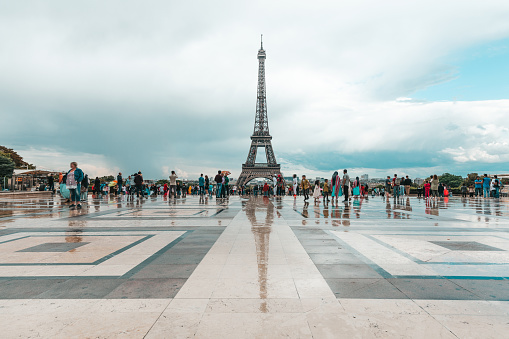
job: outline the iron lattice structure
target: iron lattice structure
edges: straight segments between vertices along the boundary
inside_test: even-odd
[[[263,47],[263,40],[257,56],[259,63],[258,76],[257,95],[256,114],[253,134],[251,137],[251,145],[246,162],[242,167],[242,172],[237,182],[237,185],[243,185],[256,178],[263,178],[272,179],[273,177],[281,174],[280,166],[277,162],[271,143],[272,138],[269,132],[266,98],[265,65],[266,53]],[[262,163],[256,163],[258,148],[262,147],[265,148],[266,162]]]

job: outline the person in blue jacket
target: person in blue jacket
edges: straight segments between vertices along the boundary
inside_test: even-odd
[[[67,172],[66,185],[67,188],[70,192],[70,198],[71,202],[70,209],[74,209],[76,208],[81,209],[80,199],[81,183],[84,177],[83,171],[77,167],[77,162],[71,162],[70,165],[71,169]]]
[[[491,178],[489,178],[487,174],[484,174],[483,180],[483,184],[484,198],[489,198],[490,196],[490,190],[491,182]]]

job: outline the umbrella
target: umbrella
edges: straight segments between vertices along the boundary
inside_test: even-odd
[[[229,171],[222,171],[221,173],[225,175],[229,175],[232,173]]]
[[[112,180],[114,181],[110,182],[108,186],[112,187],[116,185],[117,185],[117,180]]]

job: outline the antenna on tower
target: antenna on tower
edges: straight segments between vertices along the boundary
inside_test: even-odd
[[[261,49],[263,49],[263,34],[261,34]]]

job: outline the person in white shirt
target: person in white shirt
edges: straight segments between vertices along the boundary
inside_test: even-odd
[[[170,182],[170,190],[169,197],[172,198],[170,197],[174,196],[176,200],[176,187],[177,183],[176,181],[178,177],[175,172],[176,171],[171,171],[171,175],[169,176]]]
[[[293,176],[293,190],[294,198],[296,198],[297,193],[298,181],[297,176],[295,173]]]

